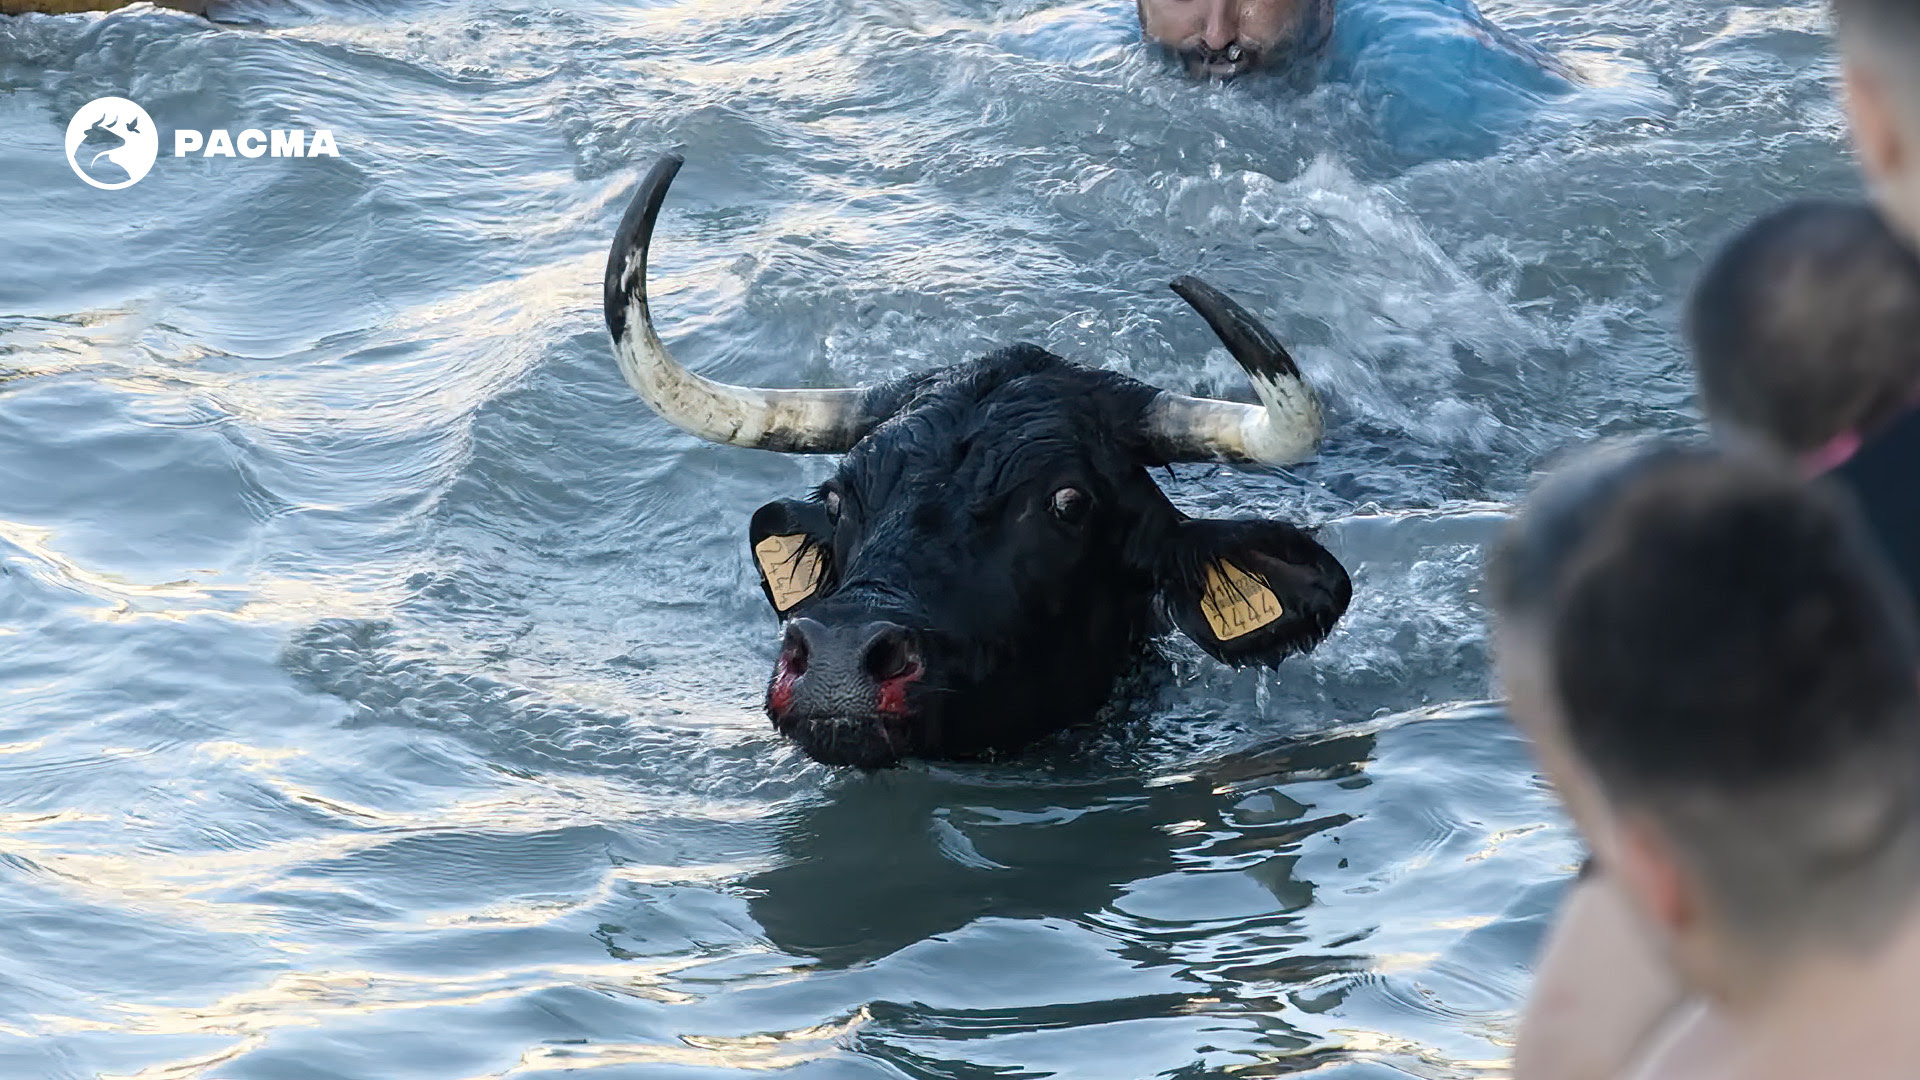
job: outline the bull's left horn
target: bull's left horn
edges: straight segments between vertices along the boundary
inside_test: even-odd
[[[662,157],[645,178],[617,230],[609,256],[604,285],[605,314],[618,364],[627,383],[658,415],[691,434],[718,443],[778,451],[826,453],[847,451],[881,419],[868,413],[868,390],[789,390],[740,387],[703,378],[676,362],[658,337],[651,320],[645,280],[652,229],[668,189],[684,159],[672,154]]]
[[[1229,297],[1191,275],[1174,280],[1170,286],[1207,321],[1226,348],[1247,373],[1262,404],[1253,405],[1161,392],[1149,407],[1144,418],[1154,456],[1166,462],[1215,461],[1283,465],[1300,461],[1312,455],[1325,431],[1319,397],[1302,376],[1294,360],[1260,321]]]

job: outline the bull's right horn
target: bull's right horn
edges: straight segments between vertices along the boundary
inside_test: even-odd
[[[1284,465],[1305,459],[1314,452],[1325,430],[1319,398],[1302,376],[1293,359],[1261,322],[1232,299],[1193,276],[1182,276],[1170,286],[1207,321],[1226,348],[1247,373],[1262,404],[1253,405],[1161,392],[1146,411],[1148,441],[1155,457],[1166,463],[1206,461]]]
[[[717,443],[777,451],[827,453],[847,451],[884,417],[870,415],[871,392],[855,389],[807,390],[759,389],[716,382],[693,373],[674,360],[657,335],[651,320],[645,280],[651,232],[667,191],[684,159],[671,154],[661,157],[644,180],[618,228],[611,249],[604,282],[605,313],[619,367],[627,383],[660,416],[689,433]]]

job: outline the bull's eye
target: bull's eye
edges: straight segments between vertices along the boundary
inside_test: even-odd
[[[1064,487],[1054,492],[1051,498],[1049,510],[1058,520],[1070,525],[1080,523],[1086,516],[1091,507],[1091,499],[1085,492],[1073,487]]]
[[[842,504],[842,497],[837,491],[829,489],[824,495],[823,502],[827,513],[830,519],[837,522],[840,516]]]

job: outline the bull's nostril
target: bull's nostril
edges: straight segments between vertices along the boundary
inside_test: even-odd
[[[795,677],[805,674],[808,669],[810,657],[810,649],[804,632],[796,626],[790,626],[784,636],[780,664],[786,674]]]
[[[864,667],[869,676],[876,681],[884,682],[911,673],[919,664],[919,658],[909,634],[904,628],[890,624],[883,624],[874,631],[865,648]]]

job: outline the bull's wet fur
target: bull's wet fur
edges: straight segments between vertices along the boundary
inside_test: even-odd
[[[1147,468],[1192,458],[1193,440],[1168,434],[1168,408],[1204,411],[1214,403],[1172,395],[1122,374],[1076,365],[1032,344],[1018,344],[979,359],[830,399],[834,420],[858,431],[835,474],[805,498],[777,500],[759,509],[749,525],[749,547],[805,555],[806,589],[762,583],[785,624],[783,647],[768,689],[767,709],[777,728],[818,761],[872,768],[911,758],[962,758],[1009,750],[1096,715],[1150,638],[1173,624],[1224,663],[1273,665],[1322,641],[1349,605],[1351,582],[1338,561],[1305,532],[1282,521],[1191,519],[1173,507]],[[609,328],[626,365],[636,321],[645,323],[645,247],[677,160],[669,159],[647,179],[619,230],[609,259],[606,304]],[[1253,316],[1197,279],[1183,278],[1175,287],[1205,315],[1279,415],[1289,394],[1311,397],[1291,360]],[[1225,566],[1235,581],[1272,593],[1266,621],[1219,637],[1218,608],[1205,608]],[[788,431],[754,445],[804,443],[808,433]]]

